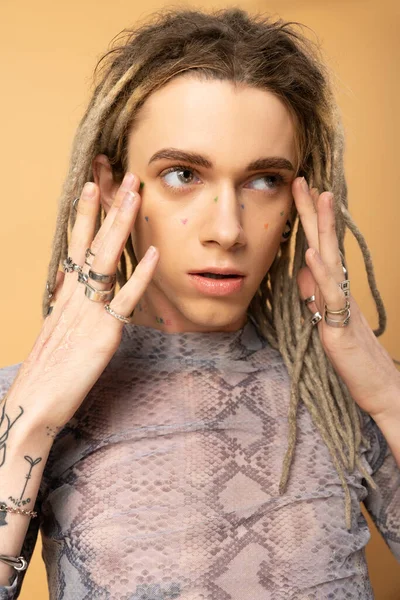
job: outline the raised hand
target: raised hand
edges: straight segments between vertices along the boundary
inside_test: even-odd
[[[313,315],[318,311],[323,318],[316,324],[323,347],[334,368],[348,388],[351,395],[358,405],[376,419],[390,411],[394,390],[400,387],[400,376],[388,352],[378,341],[351,293],[347,298],[338,284],[345,279],[335,227],[335,214],[331,203],[334,199],[331,192],[318,193],[316,189],[309,191],[307,184],[302,185],[302,178],[296,178],[292,185],[293,195],[309,247],[304,255],[308,266],[300,270],[297,279],[300,295],[303,300],[315,294],[315,302],[308,303],[308,308]],[[345,308],[347,299],[350,306],[350,319],[346,327],[335,327],[328,324],[324,319],[325,306],[334,311]],[[338,321],[343,319],[343,315],[339,316],[329,314],[328,317]]]
[[[60,428],[72,417],[109,362],[120,343],[124,322],[107,312],[103,301],[94,301],[85,295],[85,284],[77,279],[89,273],[89,269],[100,274],[115,274],[120,257],[134,224],[141,200],[138,190],[140,182],[138,176],[127,173],[116,195],[115,200],[95,238],[93,239],[96,219],[100,206],[100,190],[94,182],[85,186],[77,204],[77,217],[72,231],[68,255],[76,265],[82,266],[81,273],[75,270],[58,274],[54,296],[55,300],[53,310],[45,320],[39,335],[29,355],[22,365],[7,395],[16,397],[22,406],[25,413],[21,420],[37,423],[41,426]],[[109,302],[110,308],[119,315],[129,317],[152,278],[159,258],[158,250],[150,247],[127,282]],[[110,285],[89,279],[87,283],[99,290],[110,289]],[[94,259],[90,266],[85,263],[86,251],[89,247],[94,255],[87,260]]]

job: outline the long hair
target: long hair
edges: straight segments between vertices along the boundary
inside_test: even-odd
[[[347,189],[343,164],[344,134],[338,107],[335,101],[332,73],[322,59],[319,47],[300,31],[301,24],[272,18],[263,14],[251,15],[237,7],[208,12],[184,8],[166,7],[146,18],[146,23],[122,31],[97,63],[93,76],[94,92],[79,125],[73,142],[68,173],[63,184],[42,306],[44,318],[48,312],[50,297],[61,261],[67,258],[69,228],[74,226],[76,215],[71,202],[79,196],[85,181],[93,181],[92,160],[99,152],[107,155],[112,165],[115,181],[120,183],[127,168],[127,140],[139,110],[151,94],[175,77],[185,73],[209,80],[229,81],[235,85],[248,85],[274,93],[286,106],[296,123],[297,175],[304,175],[311,187],[333,192],[337,235],[341,252],[345,258],[344,237],[346,226],[355,237],[363,254],[369,285],[378,312],[379,326],[373,333],[379,337],[386,329],[386,313],[375,279],[371,256],[365,240],[348,212]],[[305,263],[306,237],[297,213],[294,208],[293,244],[283,243],[248,307],[248,312],[256,321],[263,336],[282,356],[291,379],[288,446],[283,464],[279,493],[284,494],[296,443],[297,408],[300,399],[304,402],[330,453],[344,490],[346,526],[351,530],[351,499],[344,471],[353,472],[356,465],[372,487],[376,488],[374,481],[361,463],[359,449],[361,442],[370,445],[362,432],[362,411],[353,400],[342,380],[338,377],[324,351],[317,328],[311,325],[309,311],[300,297],[296,276]],[[137,264],[130,236],[117,268],[117,282],[120,287],[126,283]],[[97,217],[96,233],[105,217],[102,207]]]

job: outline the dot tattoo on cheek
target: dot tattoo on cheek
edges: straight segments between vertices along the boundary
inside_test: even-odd
[[[245,207],[245,205],[243,204],[241,204],[241,208],[244,209]]]
[[[218,196],[214,198],[214,202],[217,202],[218,198]]]
[[[149,217],[147,216],[144,217],[147,222],[149,221]]]

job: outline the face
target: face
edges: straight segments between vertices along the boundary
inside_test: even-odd
[[[170,82],[147,99],[128,138],[128,170],[139,176],[144,185],[140,190],[142,201],[131,236],[138,262],[151,244],[159,249],[160,258],[152,281],[134,311],[133,322],[170,332],[197,331],[234,331],[245,325],[247,308],[261,281],[270,267],[278,250],[293,203],[291,185],[295,176],[295,128],[289,112],[281,101],[270,92],[248,87],[236,89],[227,81],[201,81],[192,77],[183,76]],[[239,270],[245,277],[219,280],[189,274],[214,269]],[[111,193],[101,185],[107,178],[99,176],[102,203],[107,211],[117,187]],[[273,157],[279,160],[275,166],[267,162]]]

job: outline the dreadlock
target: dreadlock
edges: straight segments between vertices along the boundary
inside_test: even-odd
[[[364,239],[349,213],[343,163],[344,135],[338,107],[333,94],[332,74],[320,56],[320,48],[295,27],[301,23],[274,20],[263,14],[250,15],[239,7],[206,12],[184,8],[164,8],[136,27],[122,30],[95,67],[93,78],[94,92],[74,136],[68,172],[62,188],[42,307],[43,317],[47,315],[51,296],[48,292],[53,289],[60,264],[68,255],[68,227],[74,227],[76,214],[72,206],[72,200],[80,195],[85,181],[93,181],[92,160],[99,153],[107,155],[112,166],[115,182],[121,182],[127,169],[127,141],[140,109],[150,95],[173,78],[185,73],[209,80],[222,80],[266,90],[273,93],[285,104],[296,124],[297,174],[305,177],[312,188],[333,193],[337,235],[340,250],[345,258],[344,235],[347,226],[355,237],[363,254],[369,285],[378,311],[379,327],[373,333],[379,337],[386,329],[386,312],[376,284],[370,252]],[[281,353],[291,379],[288,447],[284,459],[279,491],[282,495],[286,488],[296,442],[297,408],[301,397],[328,448],[344,489],[346,526],[351,530],[351,498],[344,471],[353,472],[355,464],[374,490],[377,486],[360,461],[359,448],[362,441],[369,449],[369,442],[362,434],[362,411],[351,397],[345,385],[334,370],[322,347],[317,328],[311,325],[309,312],[299,295],[296,275],[305,264],[306,237],[295,207],[292,244],[281,244],[273,263],[248,307],[248,312],[255,320],[270,345]],[[137,265],[130,235],[117,268],[117,285],[122,288]],[[104,209],[100,209],[96,223],[96,234],[105,218]]]

